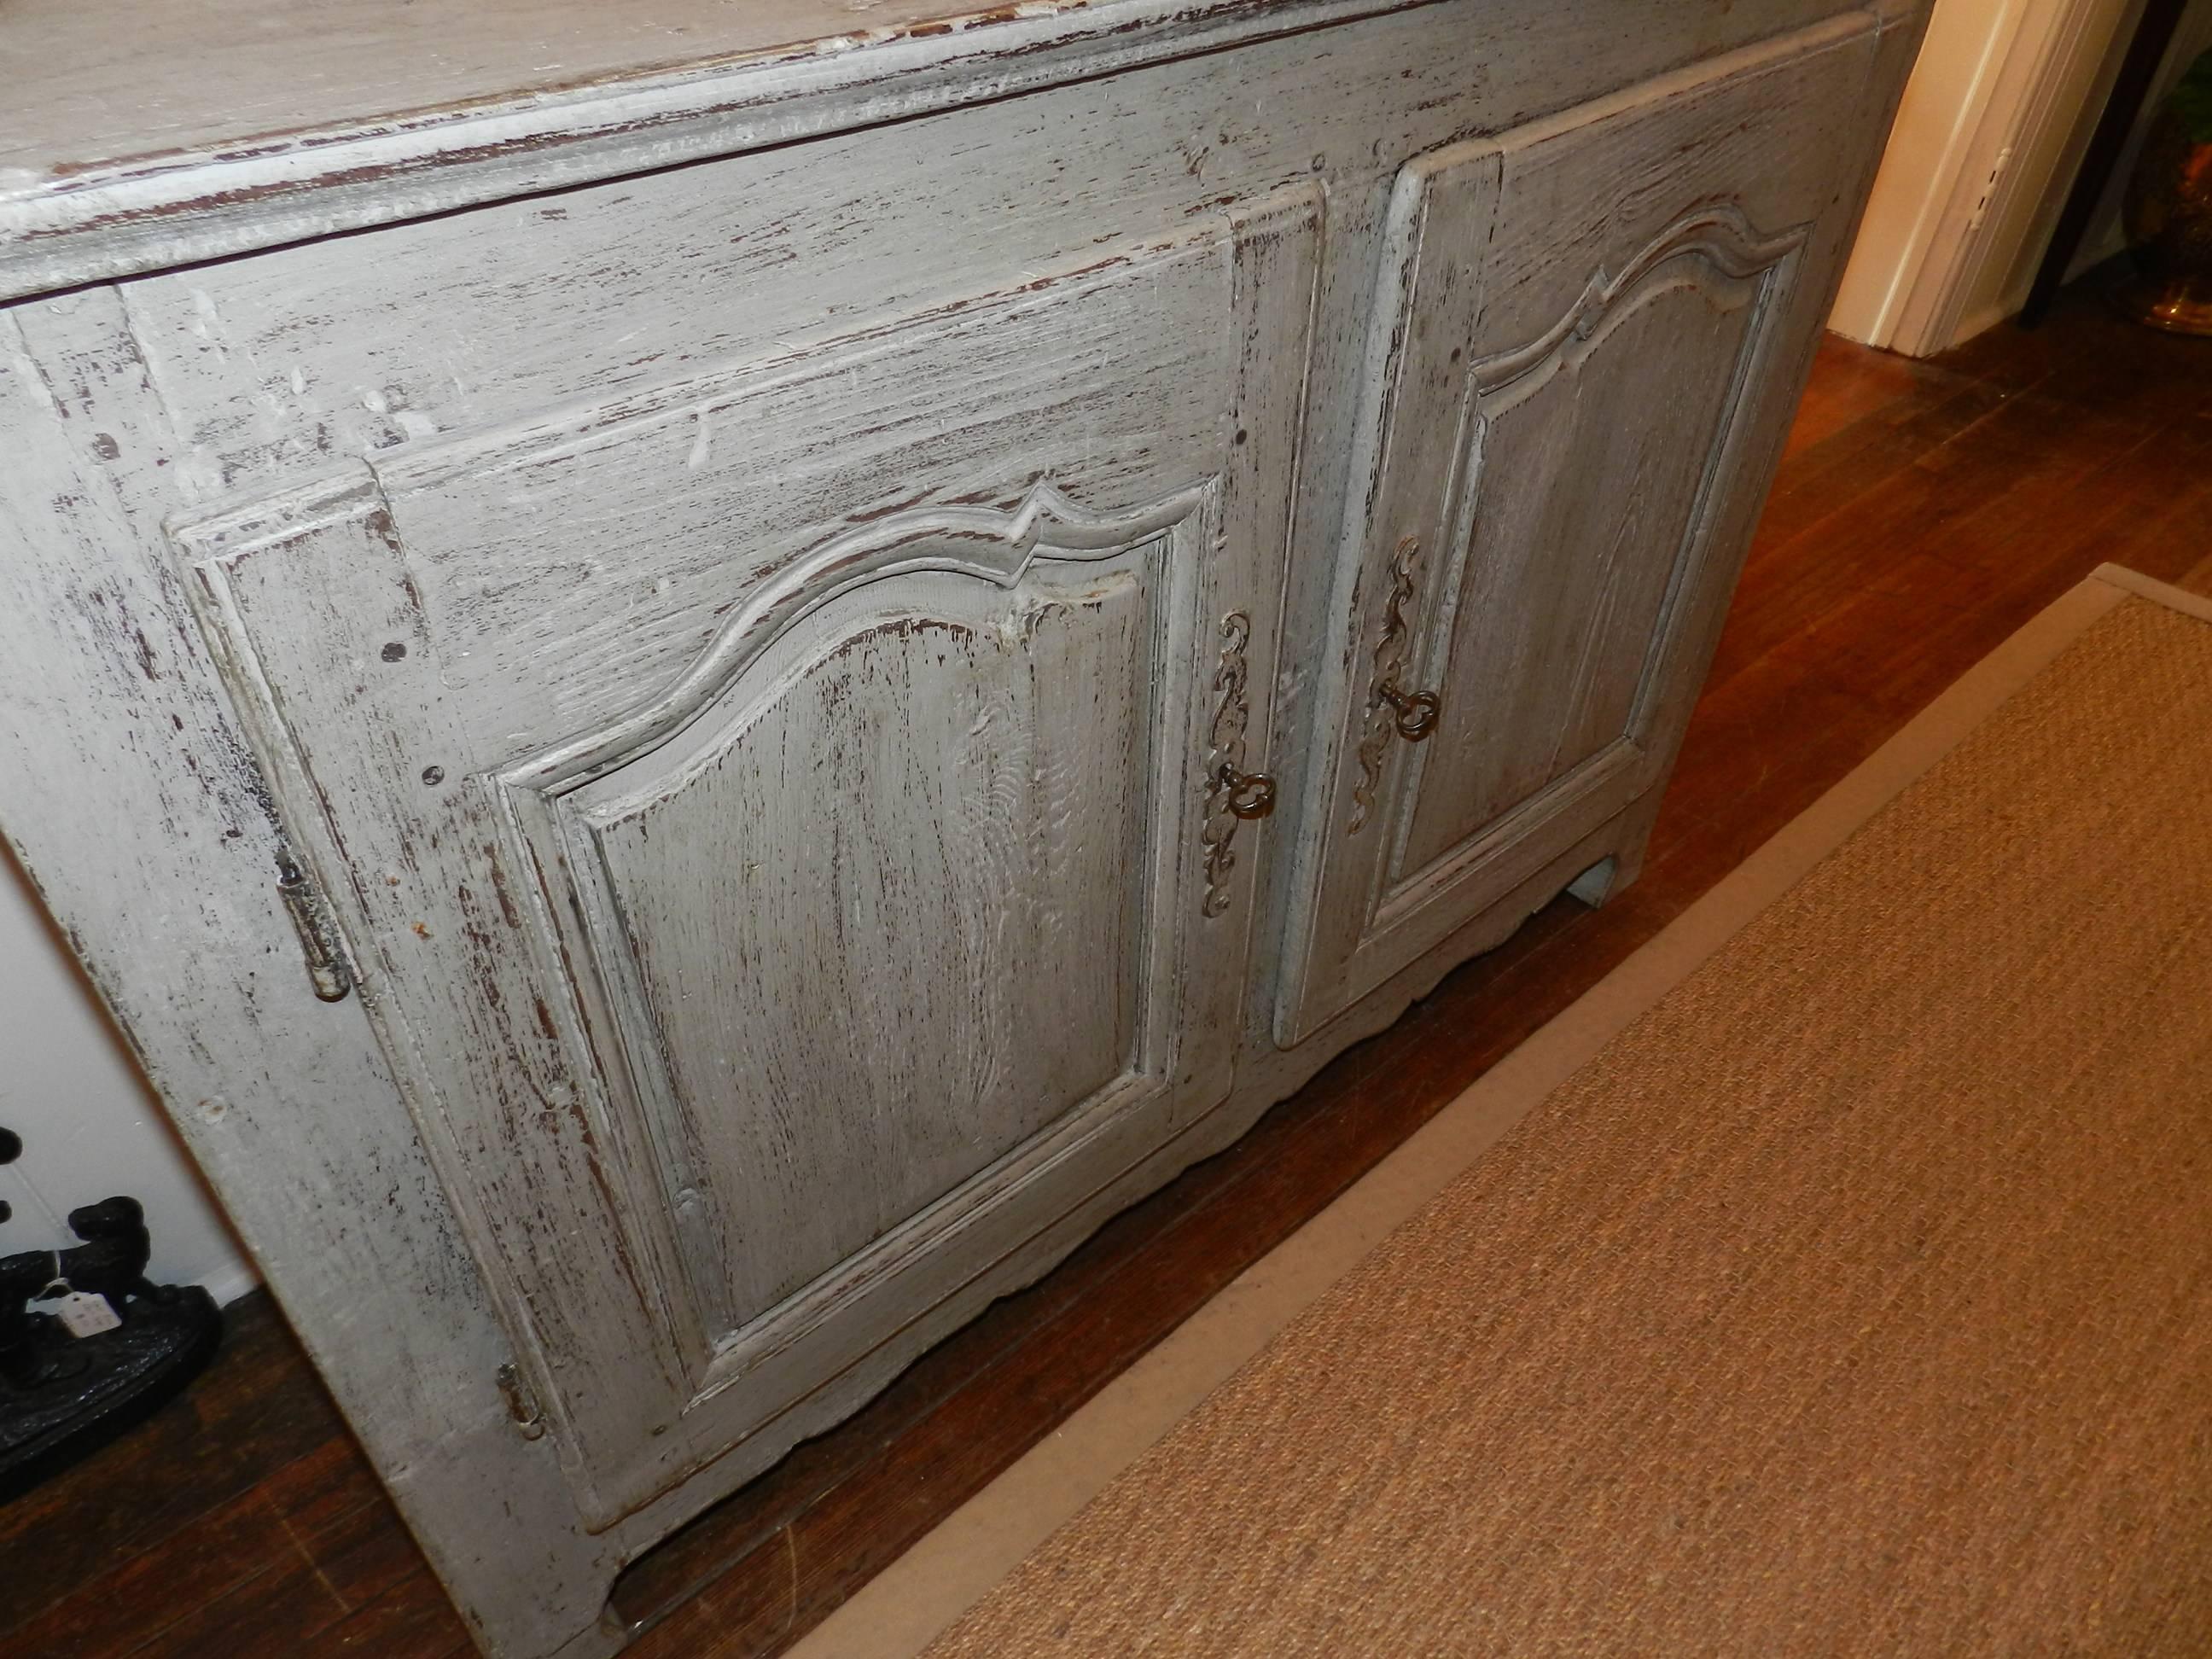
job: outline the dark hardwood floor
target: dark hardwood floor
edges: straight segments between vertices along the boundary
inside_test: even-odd
[[[1912,363],[1831,340],[1824,346],[1639,883],[1600,912],[1556,901],[1504,947],[1462,968],[1389,1031],[1343,1055],[1237,1146],[1110,1224],[1041,1285],[1003,1302],[914,1367],[865,1412],[795,1455],[633,1570],[616,1596],[625,1617],[653,1624],[632,1650],[644,1659],[727,1659],[777,1652],[1534,1030],[1665,924],[2027,618],[2105,560],[2212,592],[2212,344],[2138,331],[2069,294],[2037,334],[2002,327],[1942,360]],[[208,1376],[126,1439],[0,1512],[0,1652],[57,1659],[115,1656],[386,1655],[422,1659],[467,1650],[468,1638],[265,1297],[234,1307],[232,1339]]]

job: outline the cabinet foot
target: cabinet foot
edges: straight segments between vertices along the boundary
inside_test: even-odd
[[[1600,908],[1633,883],[1640,871],[1643,860],[1643,847],[1640,840],[1632,850],[1608,856],[1590,866],[1569,884],[1565,890],[1576,899],[1592,908]]]

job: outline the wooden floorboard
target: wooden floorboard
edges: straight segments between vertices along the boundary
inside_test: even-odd
[[[913,1368],[855,1419],[809,1444],[634,1570],[617,1597],[627,1617],[657,1621],[633,1649],[643,1659],[751,1659],[779,1651],[1509,1051],[1673,918],[2032,614],[2105,560],[2212,592],[2212,344],[2136,330],[2070,295],[2037,334],[2001,327],[1946,358],[1917,363],[1830,340],[1823,345],[1639,881],[1600,912],[1555,901],[1503,947],[1460,969],[1389,1032],[1342,1055],[1234,1147],[1109,1224],[1042,1284],[1001,1302]],[[427,1659],[466,1651],[468,1638],[264,1297],[232,1310],[233,1335],[209,1376],[130,1437],[0,1512],[0,1651],[83,1659],[123,1655],[205,1659],[324,1652]]]

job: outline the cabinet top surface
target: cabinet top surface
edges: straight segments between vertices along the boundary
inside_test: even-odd
[[[0,20],[0,299],[520,192],[885,119],[1218,45],[1432,0],[4,0]],[[323,193],[313,215],[281,210],[309,190]],[[158,224],[170,245],[142,234]]]
[[[11,94],[0,108],[0,164],[11,186],[220,144],[234,144],[563,93],[642,76],[851,51],[934,29],[948,33],[1087,9],[1088,0],[1029,0],[994,6],[956,0],[659,0],[610,5],[602,0],[191,0],[97,5],[77,0],[12,0],[0,14],[0,82]]]

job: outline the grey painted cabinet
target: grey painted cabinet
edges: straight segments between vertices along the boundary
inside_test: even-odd
[[[585,1656],[621,1644],[598,1614],[614,1573],[1143,1194],[1205,1154],[1566,885],[1593,899],[1634,872],[1920,26],[1909,4],[1692,0],[1638,9],[1524,0],[1103,0],[954,16],[924,0],[887,0],[863,34],[817,0],[679,5],[699,52],[679,65],[629,9],[539,4],[422,25],[374,0],[351,20],[376,43],[191,30],[187,7],[143,8],[146,57],[118,65],[51,22],[54,85],[0,119],[1,819],[487,1650]],[[138,127],[87,129],[83,111],[145,105]]]

